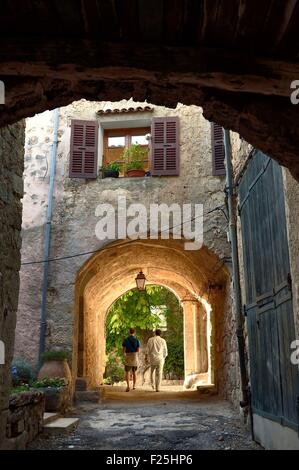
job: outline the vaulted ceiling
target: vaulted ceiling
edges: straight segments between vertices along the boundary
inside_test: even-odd
[[[177,0],[13,0],[1,0],[0,51],[0,79],[6,83],[6,104],[1,106],[0,125],[12,123],[19,119],[81,98],[105,100],[116,100],[133,97],[138,100],[174,107],[178,101],[203,106],[205,117],[238,132],[249,142],[291,169],[293,175],[299,179],[299,105],[290,104],[291,82],[299,79],[299,0]]]

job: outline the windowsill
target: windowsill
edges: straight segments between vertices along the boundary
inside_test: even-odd
[[[99,179],[106,180],[110,180],[108,181],[115,180],[121,181],[125,180],[148,179],[154,178],[151,176],[140,176],[136,177],[136,176],[134,177],[120,177],[116,178],[112,177],[101,178]]]

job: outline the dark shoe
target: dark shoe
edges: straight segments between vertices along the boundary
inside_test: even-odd
[[[129,392],[130,390],[129,386],[128,388],[127,386],[126,392]]]

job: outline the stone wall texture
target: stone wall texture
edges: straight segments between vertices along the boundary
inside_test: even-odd
[[[45,395],[39,391],[32,391],[11,395],[9,402],[9,415],[6,430],[7,441],[3,445],[3,449],[12,450],[21,450],[25,449],[27,444],[31,442],[43,429],[43,420],[45,409]]]
[[[240,176],[245,166],[251,151],[253,150],[253,146],[240,137],[240,135],[234,132],[230,132],[232,157],[232,161],[233,173],[236,179]]]
[[[10,384],[10,366],[13,355],[17,307],[18,303],[19,280],[21,237],[21,229],[22,207],[20,200],[23,194],[23,184],[22,177],[23,171],[24,139],[25,129],[24,122],[0,129],[0,339],[5,345],[5,365],[0,364],[0,447],[5,440],[6,426],[8,415],[8,400]]]
[[[223,315],[217,317],[219,322],[216,330],[218,333],[216,341],[216,351],[218,358],[221,362],[219,365],[218,384],[218,388],[222,396],[232,402],[237,408],[241,399],[240,383],[239,364],[238,347],[236,333],[235,308],[234,304],[233,289],[232,283],[227,284],[226,299],[226,303]]]
[[[295,319],[295,323],[297,338],[299,340],[299,255],[299,232],[298,228],[299,218],[299,184],[292,176],[288,170],[285,168],[283,172],[285,187],[286,215],[289,243],[289,250],[292,282],[293,304]]]

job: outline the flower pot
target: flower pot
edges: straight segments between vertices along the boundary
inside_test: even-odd
[[[66,379],[69,386],[71,385],[72,379],[71,372],[68,364],[66,359],[62,360],[53,360],[45,361],[39,372],[38,377],[39,381],[40,380],[44,378],[57,378],[57,377]]]
[[[145,170],[141,169],[129,169],[131,170],[127,170],[127,176],[130,177],[144,177],[145,175]]]
[[[111,170],[105,170],[104,173],[104,178],[112,177],[113,178],[118,178],[119,176],[119,171]]]

